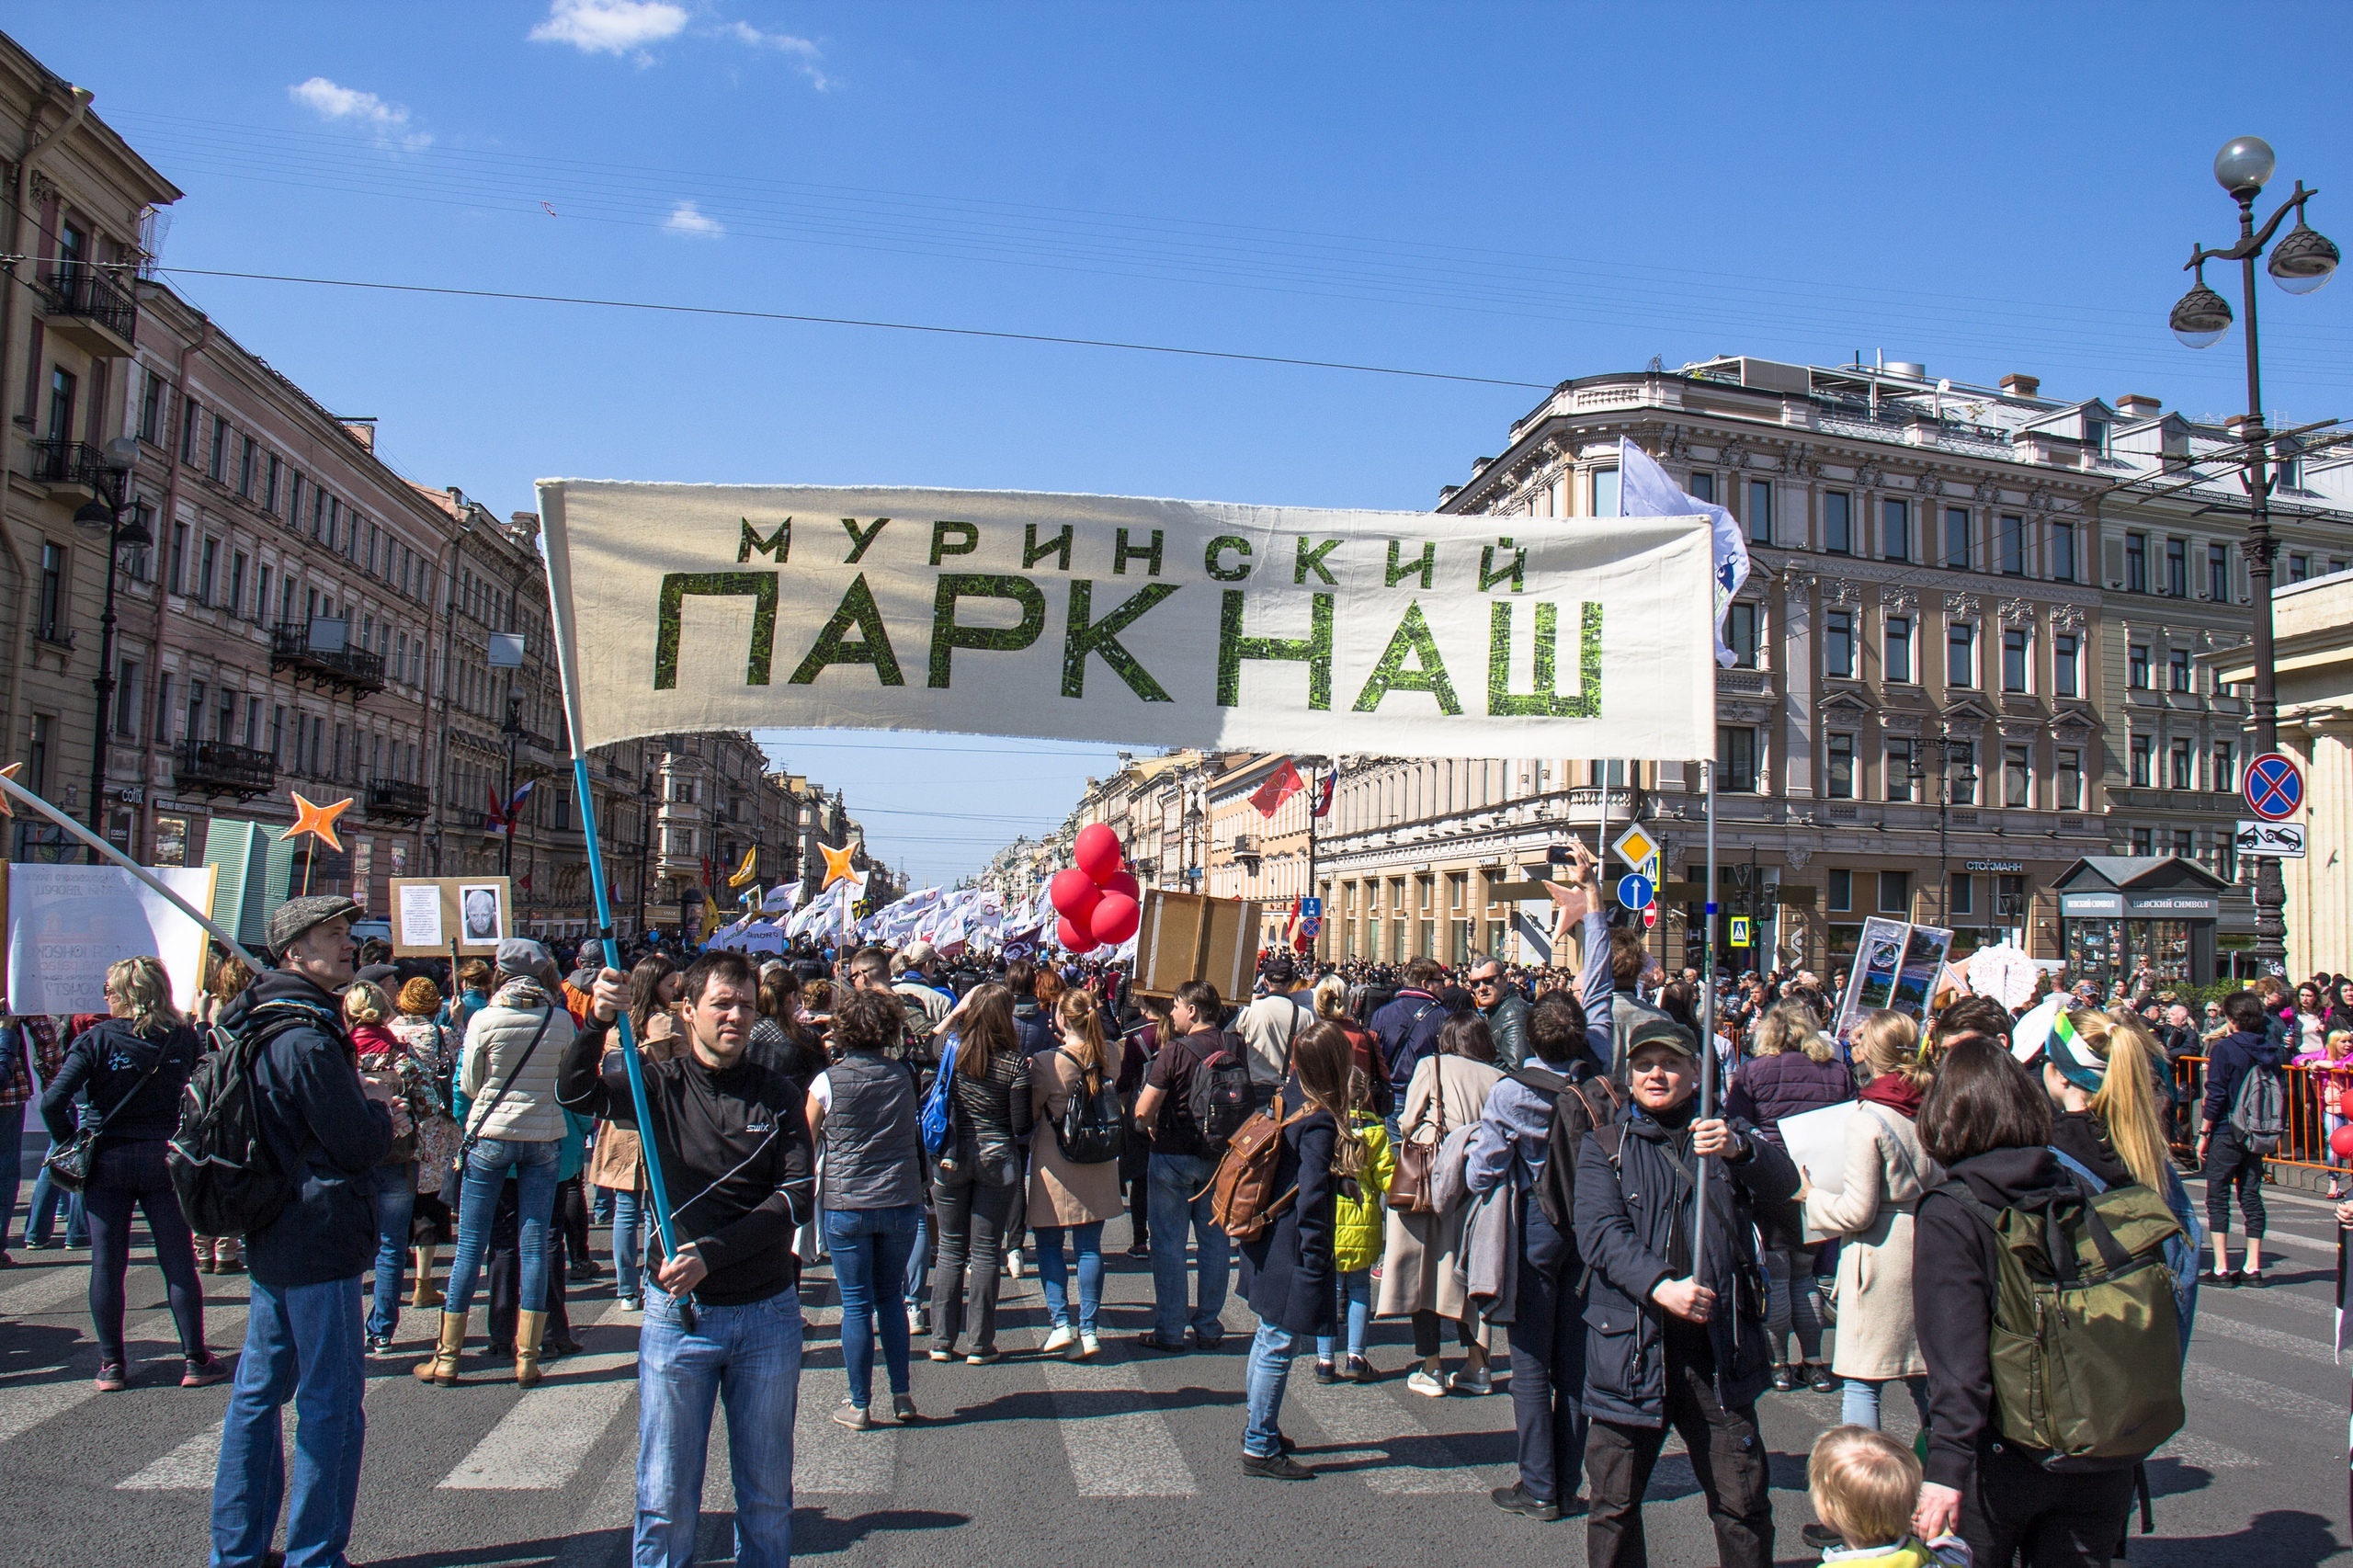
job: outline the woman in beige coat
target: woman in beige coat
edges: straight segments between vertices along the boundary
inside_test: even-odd
[[[1408,1213],[1390,1209],[1385,1217],[1384,1253],[1376,1312],[1382,1317],[1411,1315],[1419,1366],[1406,1378],[1409,1390],[1435,1398],[1448,1392],[1490,1392],[1489,1327],[1471,1306],[1456,1267],[1471,1205],[1459,1199],[1442,1213]],[[1442,1146],[1456,1131],[1476,1126],[1490,1091],[1505,1074],[1494,1065],[1495,1047],[1487,1024],[1473,1013],[1452,1017],[1439,1030],[1435,1052],[1417,1064],[1407,1089],[1400,1122],[1404,1142]],[[1448,1380],[1442,1377],[1439,1319],[1452,1319],[1467,1356],[1466,1367]],[[1465,1143],[1456,1139],[1458,1157]]]
[[[1070,1161],[1062,1148],[1059,1129],[1073,1096],[1091,1096],[1118,1080],[1121,1057],[1120,1042],[1106,1039],[1091,994],[1074,989],[1062,994],[1054,1013],[1061,1043],[1031,1059],[1030,1084],[1034,1126],[1027,1211],[1038,1245],[1038,1269],[1052,1327],[1041,1348],[1048,1354],[1067,1350],[1075,1359],[1092,1357],[1100,1348],[1097,1330],[1102,1279],[1101,1235],[1104,1222],[1122,1210],[1119,1159],[1080,1165]],[[1065,1233],[1076,1256],[1079,1299],[1075,1324],[1069,1305],[1064,1246]]]
[[[1927,1190],[1943,1182],[1946,1174],[1923,1150],[1914,1123],[1932,1074],[1919,1063],[1917,1027],[1901,1015],[1881,1010],[1869,1015],[1858,1028],[1852,1051],[1859,1072],[1869,1076],[1847,1125],[1842,1186],[1835,1191],[1814,1187],[1808,1172],[1799,1197],[1810,1230],[1841,1237],[1836,1288],[1836,1330],[1832,1370],[1843,1379],[1842,1424],[1879,1427],[1881,1384],[1901,1379],[1925,1423],[1927,1417],[1926,1364],[1918,1346],[1913,1312],[1912,1259],[1915,1205]]]

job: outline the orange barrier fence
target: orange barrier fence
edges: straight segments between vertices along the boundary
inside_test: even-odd
[[[2341,1167],[2353,1166],[2353,1160],[2332,1160],[2328,1146],[2331,1123],[2323,1108],[2327,1072],[2292,1065],[2282,1069],[2287,1081],[2286,1124],[2279,1148],[2268,1163],[2319,1168],[2334,1164]],[[2185,1056],[2174,1061],[2177,1111],[2172,1131],[2175,1146],[2185,1153],[2194,1148],[2205,1084],[2206,1059]],[[2338,1071],[2342,1087],[2353,1091],[2353,1075]]]

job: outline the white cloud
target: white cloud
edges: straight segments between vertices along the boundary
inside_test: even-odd
[[[529,33],[531,40],[569,44],[585,53],[624,54],[675,37],[685,29],[690,17],[683,6],[665,0],[551,0],[550,16]]]
[[[727,24],[722,29],[725,34],[752,48],[771,50],[794,57],[800,69],[819,91],[824,91],[830,85],[829,79],[821,69],[822,51],[813,41],[791,34],[766,32],[740,20]]]
[[[431,144],[431,135],[409,130],[410,116],[406,107],[389,103],[376,94],[343,86],[323,76],[314,76],[289,88],[290,98],[331,122],[351,122],[372,131],[379,144],[415,151]]]
[[[665,231],[674,234],[690,238],[714,240],[723,237],[725,230],[720,222],[701,213],[694,200],[680,200],[662,224]]]

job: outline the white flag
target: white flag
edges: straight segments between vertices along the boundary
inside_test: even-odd
[[[1730,603],[1749,575],[1751,562],[1741,527],[1725,508],[1690,496],[1631,438],[1620,437],[1619,513],[1623,517],[1699,515],[1710,518],[1712,534],[1716,656],[1719,666],[1733,666],[1736,657],[1724,640],[1724,625]]]

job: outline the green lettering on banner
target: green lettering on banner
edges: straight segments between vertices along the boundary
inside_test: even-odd
[[[1557,694],[1557,612],[1554,604],[1536,603],[1532,694],[1523,697],[1508,692],[1513,605],[1506,599],[1493,604],[1487,709],[1490,715],[1571,718],[1600,717],[1602,604],[1583,603],[1579,659],[1579,690],[1569,697]]]
[[[1401,542],[1392,539],[1389,542],[1384,586],[1393,588],[1407,577],[1418,573],[1423,591],[1430,591],[1434,585],[1435,559],[1435,541],[1425,542],[1418,560],[1400,565]]]
[[[1074,528],[1064,524],[1058,536],[1040,544],[1038,538],[1037,524],[1025,524],[1025,539],[1023,553],[1023,566],[1025,570],[1030,569],[1051,553],[1057,556],[1057,569],[1065,572],[1070,571],[1070,557],[1074,540]]]
[[[1463,711],[1447,674],[1437,644],[1416,600],[1410,603],[1382,657],[1353,705],[1354,712],[1373,712],[1391,690],[1418,690],[1431,693],[1442,712],[1451,717]],[[1404,663],[1410,653],[1416,667],[1407,671]]]
[[[855,564],[858,562],[869,547],[891,518],[877,518],[870,528],[861,531],[855,518],[843,518],[842,522],[852,542],[852,549],[845,560],[845,564]]]
[[[665,574],[659,591],[654,687],[656,690],[676,688],[684,597],[752,597],[755,601],[754,621],[746,670],[746,685],[768,685],[779,596],[779,573],[770,571]]]
[[[1328,585],[1336,585],[1336,581],[1325,567],[1324,559],[1341,541],[1338,538],[1326,540],[1310,551],[1308,536],[1302,535],[1297,541],[1294,584],[1304,585],[1309,572],[1313,571],[1323,583]]]
[[[767,555],[780,565],[788,562],[790,540],[791,520],[789,517],[778,526],[770,537],[763,540],[747,518],[742,518],[737,562],[747,562],[755,551]]]
[[[1246,660],[1305,662],[1309,666],[1308,706],[1311,710],[1326,711],[1330,709],[1332,663],[1335,636],[1335,595],[1321,593],[1312,595],[1311,634],[1305,639],[1294,640],[1245,636],[1243,631],[1245,594],[1230,588],[1222,593],[1216,701],[1220,707],[1238,706],[1241,665]]]
[[[905,684],[881,615],[863,573],[857,576],[804,659],[789,678],[789,684],[811,685],[822,670],[831,665],[864,664],[873,667],[881,687],[898,687]],[[844,634],[854,627],[860,633],[857,641],[847,640]]]
[[[1113,569],[1114,575],[1125,575],[1127,562],[1131,559],[1140,559],[1147,562],[1147,575],[1157,577],[1161,573],[1164,533],[1161,529],[1152,529],[1150,545],[1146,547],[1131,547],[1128,528],[1117,528]]]
[[[1014,575],[946,574],[939,577],[936,591],[927,686],[941,690],[949,687],[952,649],[1010,652],[1029,648],[1041,633],[1047,610],[1042,591],[1028,579]],[[1022,610],[1021,619],[1013,627],[964,627],[955,621],[958,602],[965,598],[992,598],[1016,603]]]
[[[977,549],[980,529],[974,524],[959,521],[934,521],[929,563],[933,567],[940,566],[944,556],[970,554]]]
[[[1509,579],[1512,593],[1524,591],[1525,548],[1513,549],[1513,541],[1509,537],[1498,538],[1497,546],[1513,551],[1509,564],[1501,571],[1493,570],[1493,563],[1496,546],[1483,547],[1479,579],[1479,591],[1485,592],[1500,582]]]
[[[1150,584],[1098,621],[1090,621],[1092,581],[1075,578],[1070,585],[1062,694],[1070,699],[1083,699],[1086,658],[1092,653],[1100,656],[1139,698],[1146,701],[1166,702],[1174,699],[1117,639],[1116,635],[1178,589],[1176,585]]]
[[[1254,548],[1245,537],[1226,535],[1213,538],[1206,548],[1204,557],[1204,571],[1213,580],[1223,582],[1238,582],[1247,578],[1252,569],[1249,562]],[[1231,568],[1221,566],[1219,557],[1227,551],[1238,551],[1240,562]]]

